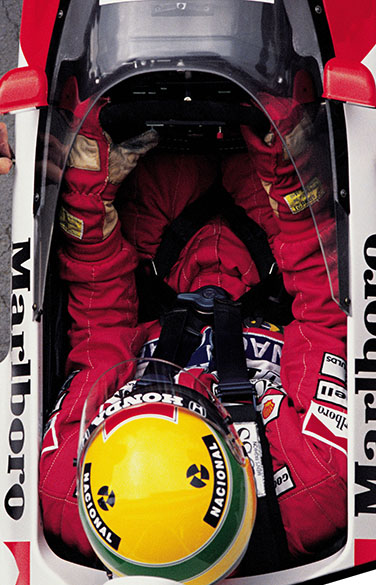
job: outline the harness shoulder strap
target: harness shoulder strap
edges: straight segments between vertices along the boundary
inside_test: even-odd
[[[217,395],[219,399],[228,403],[233,402],[238,403],[243,401],[250,402],[253,409],[253,420],[256,420],[256,412],[253,406],[253,389],[249,381],[244,351],[242,332],[242,325],[241,304],[228,299],[222,299],[216,298],[214,301],[214,340],[215,362],[219,383],[217,391]]]
[[[163,233],[161,242],[156,253],[154,260],[154,264],[156,272],[161,279],[167,276],[178,259],[181,252],[192,236],[208,223],[212,217],[218,213],[218,204],[220,199],[221,185],[216,181],[206,193],[190,204],[166,227]]]
[[[275,264],[275,260],[270,248],[266,233],[255,221],[250,218],[242,207],[235,204],[232,198],[219,181],[216,181],[207,192],[185,208],[182,212],[165,230],[154,260],[156,271],[161,278],[166,278],[179,256],[182,250],[192,236],[215,216],[220,215],[227,220],[232,231],[245,245],[255,263],[261,279],[262,280],[268,275]]]
[[[143,322],[157,318],[165,311],[173,307],[176,300],[176,292],[163,281],[177,261],[182,250],[194,234],[205,225],[216,215],[221,215],[227,220],[232,231],[245,245],[254,261],[260,276],[260,283],[242,298],[243,308],[243,316],[262,317],[266,320],[283,325],[291,321],[291,300],[286,293],[282,295],[283,287],[282,279],[275,276],[276,263],[265,232],[256,222],[249,218],[243,208],[235,204],[232,198],[218,180],[204,195],[186,207],[183,211],[165,230],[154,260],[141,263],[136,272],[136,278],[139,297],[139,320]],[[275,300],[269,303],[270,297]]]
[[[222,215],[227,221],[232,231],[243,243],[246,247],[255,263],[261,281],[268,277],[276,265],[276,262],[270,247],[266,232],[263,228],[247,215],[246,211],[242,206],[235,204],[231,196],[223,189],[223,207],[221,211]]]

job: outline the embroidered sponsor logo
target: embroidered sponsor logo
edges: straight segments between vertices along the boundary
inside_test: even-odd
[[[332,377],[344,383],[346,382],[346,363],[344,359],[334,354],[329,353],[325,351],[322,363],[320,373],[324,375]]]
[[[243,333],[243,339],[246,358],[247,368],[253,372],[252,377],[255,379],[263,379],[271,381],[273,383],[280,383],[280,362],[283,345],[283,341],[264,334],[259,334],[252,331]]]
[[[264,497],[266,494],[264,469],[262,459],[262,449],[256,422],[247,421],[245,422],[234,422],[234,426],[244,447],[252,466],[254,477],[257,497]]]
[[[264,419],[268,418],[272,413],[275,407],[275,403],[272,399],[268,399],[265,403],[262,410],[262,415]]]
[[[275,419],[279,416],[281,404],[285,394],[268,394],[263,397],[259,406],[258,407],[261,412],[262,418],[264,425],[267,425],[271,421]]]
[[[347,408],[347,389],[333,382],[322,380],[320,380],[317,387],[316,394],[316,399],[320,401],[329,402],[343,408]]]
[[[285,493],[290,491],[296,487],[293,481],[289,470],[287,466],[285,466],[276,471],[273,477],[274,477],[274,484],[276,495],[280,496]]]
[[[283,342],[264,335],[252,333],[245,333],[243,336],[247,361],[260,360],[273,364],[280,364],[281,353],[282,353]]]
[[[318,178],[313,178],[307,185],[306,191],[299,189],[285,196],[284,198],[292,214],[297,214],[301,212],[314,204],[321,199],[325,192],[324,188]]]
[[[84,228],[84,224],[83,220],[76,217],[70,213],[63,207],[62,207],[60,211],[59,220],[60,226],[65,232],[74,237],[79,239],[83,239]]]
[[[343,412],[312,402],[304,420],[302,432],[336,448],[346,454],[347,452],[347,414]]]

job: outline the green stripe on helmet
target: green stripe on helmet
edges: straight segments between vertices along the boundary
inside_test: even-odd
[[[247,500],[249,496],[245,469],[240,466],[224,441],[219,440],[221,447],[226,453],[230,471],[230,484],[229,502],[223,519],[217,530],[208,542],[201,549],[184,560],[162,565],[153,565],[133,562],[118,555],[107,546],[94,531],[83,505],[81,497],[78,498],[80,515],[86,533],[94,549],[103,562],[116,573],[132,576],[151,576],[167,578],[179,581],[189,581],[207,572],[222,558],[227,554],[236,543],[243,521],[248,504]],[[239,556],[244,551],[240,550]],[[236,485],[236,490],[232,489]]]

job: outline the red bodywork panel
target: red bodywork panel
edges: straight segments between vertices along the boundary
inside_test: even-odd
[[[333,41],[336,56],[358,61],[362,60],[375,44],[376,40],[376,2],[372,0],[361,0],[355,4],[352,0],[323,0],[324,5]],[[24,0],[21,23],[20,40],[22,50],[29,65],[40,68],[45,69],[48,51],[54,24],[59,6],[59,0]]]
[[[372,73],[362,62],[374,46],[376,42],[376,2],[372,0],[362,0],[356,4],[348,0],[323,0],[336,56],[326,64],[324,72],[324,88],[323,97],[370,107],[376,107],[376,92],[375,81]]]
[[[28,65],[45,70],[47,57],[53,29],[59,5],[59,0],[24,0],[23,5],[20,32],[20,45]]]
[[[373,0],[362,0],[355,2],[352,0],[323,0],[336,56],[354,61],[362,61],[376,43],[376,2]]]

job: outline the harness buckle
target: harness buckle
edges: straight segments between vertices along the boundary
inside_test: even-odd
[[[215,285],[206,285],[193,292],[183,293],[177,294],[177,300],[186,303],[192,304],[193,306],[198,312],[208,314],[213,314],[214,310],[214,303],[215,299],[225,300],[230,298],[228,293],[223,289]]]
[[[253,404],[256,394],[255,385],[248,381],[233,381],[229,382],[219,383],[215,391],[217,398],[223,403],[239,403],[243,401],[252,402]]]

